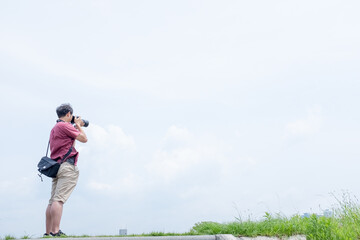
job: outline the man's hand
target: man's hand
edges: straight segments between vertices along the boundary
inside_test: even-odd
[[[76,117],[75,117],[74,121],[77,126],[79,125],[80,127],[84,126],[84,122],[82,120],[80,116]]]
[[[85,133],[81,127],[84,126],[84,122],[82,120],[80,116],[74,119],[75,125],[76,123],[76,127],[80,132],[80,133],[77,137],[76,139],[81,142],[85,143],[87,142],[87,138]]]

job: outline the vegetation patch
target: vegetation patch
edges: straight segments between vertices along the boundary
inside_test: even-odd
[[[4,238],[4,240],[9,240],[16,239],[14,236],[10,235],[6,235]]]
[[[297,235],[305,235],[308,240],[341,240],[360,239],[360,208],[357,200],[353,201],[348,194],[344,194],[342,200],[338,200],[339,206],[333,210],[331,216],[319,216],[315,214],[306,217],[298,215],[288,218],[279,214],[274,216],[269,213],[265,213],[264,220],[260,221],[250,221],[252,220],[242,221],[241,219],[237,219],[237,221],[227,223],[205,222],[198,223],[189,231],[194,234],[231,234],[238,237],[244,236],[249,237],[263,236],[286,237]]]

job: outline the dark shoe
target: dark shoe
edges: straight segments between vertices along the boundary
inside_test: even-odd
[[[66,237],[66,235],[67,234],[63,233],[60,229],[59,232],[54,234],[55,233],[49,233],[54,237]]]
[[[50,237],[50,235],[46,233],[44,233],[43,237],[45,238],[46,237]],[[51,234],[51,233],[50,232],[50,234]]]

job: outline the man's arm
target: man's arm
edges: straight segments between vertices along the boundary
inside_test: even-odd
[[[86,135],[81,126],[83,125],[83,120],[82,122],[81,117],[79,117],[75,119],[76,128],[77,128],[80,133],[76,138],[76,140],[77,140],[83,143],[86,143],[87,141],[88,140]]]

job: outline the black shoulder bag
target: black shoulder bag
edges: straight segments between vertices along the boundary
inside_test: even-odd
[[[43,175],[53,178],[55,178],[57,174],[61,164],[63,163],[72,151],[72,145],[69,150],[65,155],[61,161],[61,163],[59,163],[56,161],[48,157],[47,158],[50,142],[51,141],[49,141],[46,153],[46,156],[42,157],[40,161],[37,166],[38,167],[38,171],[42,174],[38,174],[38,175],[41,179],[41,181],[43,181],[42,176]]]

